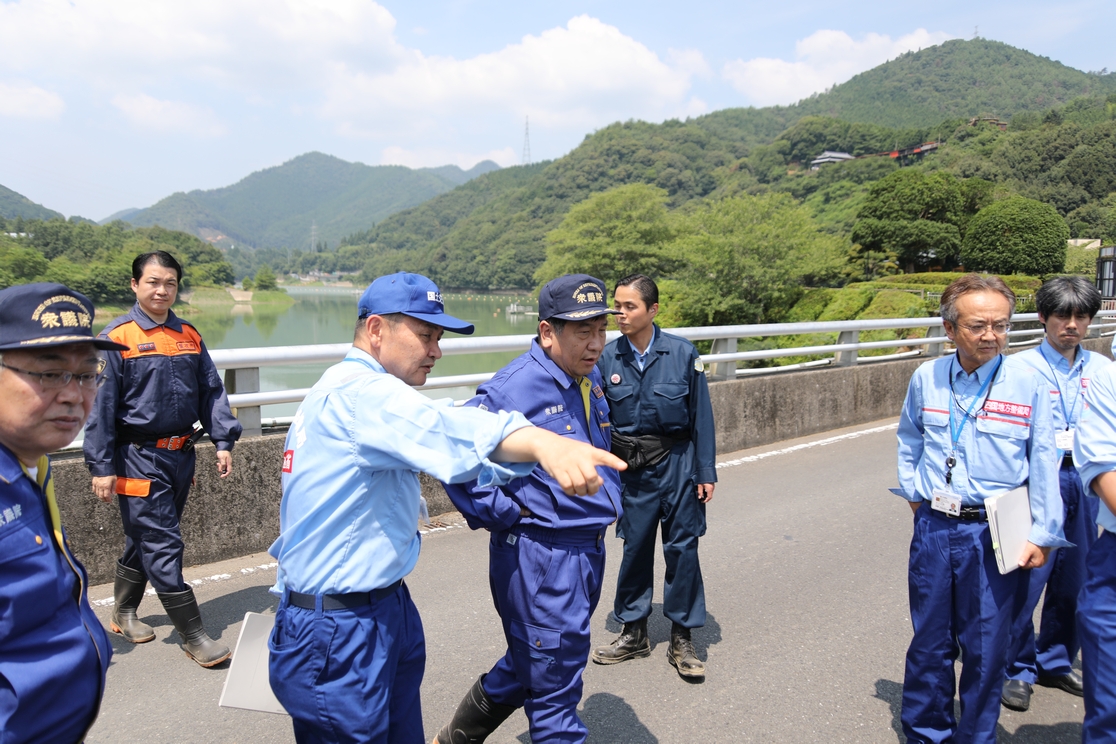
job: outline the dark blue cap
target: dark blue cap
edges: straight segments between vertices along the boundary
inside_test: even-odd
[[[475,331],[473,325],[445,313],[442,296],[436,285],[428,278],[418,274],[400,272],[375,279],[364,292],[358,304],[358,313],[361,318],[371,315],[384,315],[401,313],[457,333],[471,334]]]
[[[572,274],[557,278],[549,282],[542,288],[539,298],[539,320],[559,319],[576,321],[585,320],[608,314],[615,314],[619,312],[608,307],[604,284],[601,280],[585,274]]]
[[[95,337],[92,330],[94,307],[87,297],[60,284],[46,283],[31,283],[0,290],[0,350],[45,348],[75,343],[91,343],[98,349],[123,351],[129,347],[104,339]]]

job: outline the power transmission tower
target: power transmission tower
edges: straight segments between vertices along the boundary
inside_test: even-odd
[[[317,253],[317,237],[316,220],[312,222],[312,229],[310,243],[310,253]]]
[[[525,117],[525,130],[523,150],[522,161],[523,166],[531,163],[531,157],[529,135],[529,117]]]

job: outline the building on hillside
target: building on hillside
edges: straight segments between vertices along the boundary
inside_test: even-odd
[[[1100,246],[1096,266],[1096,285],[1102,296],[1102,309],[1109,310],[1116,309],[1116,246]]]
[[[810,166],[812,170],[817,170],[822,164],[840,162],[855,159],[853,155],[843,152],[827,151],[823,152],[820,156],[811,161]]]

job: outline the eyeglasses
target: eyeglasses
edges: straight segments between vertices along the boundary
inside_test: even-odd
[[[996,336],[1001,336],[1007,334],[1011,329],[1011,323],[1002,322],[996,324],[960,325],[974,337],[980,337],[986,334],[990,329]]]
[[[0,366],[18,373],[38,378],[40,386],[44,389],[58,389],[67,386],[71,380],[76,380],[80,388],[92,390],[98,389],[105,383],[105,378],[99,371],[95,373],[89,372],[76,374],[66,370],[50,370],[43,372],[36,372],[22,369],[0,362]],[[103,370],[103,362],[98,368]]]

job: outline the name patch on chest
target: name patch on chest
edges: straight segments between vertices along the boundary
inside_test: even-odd
[[[138,344],[137,349],[140,352],[147,352],[156,351],[156,344],[152,342],[147,343],[142,343]]]
[[[559,404],[555,406],[547,407],[545,410],[546,415],[553,415],[564,412],[564,404]]]
[[[984,403],[983,410],[989,413],[995,413],[1015,416],[1023,418],[1031,418],[1032,406],[1008,402],[989,399]]]
[[[22,511],[20,504],[15,504],[12,506],[4,509],[0,514],[0,525],[14,522],[21,517]]]
[[[283,455],[282,472],[287,473],[291,473],[293,469],[293,462],[294,450],[286,450]]]
[[[197,345],[193,342],[186,341],[184,342],[177,342],[177,349],[180,351],[197,351],[198,349]]]

